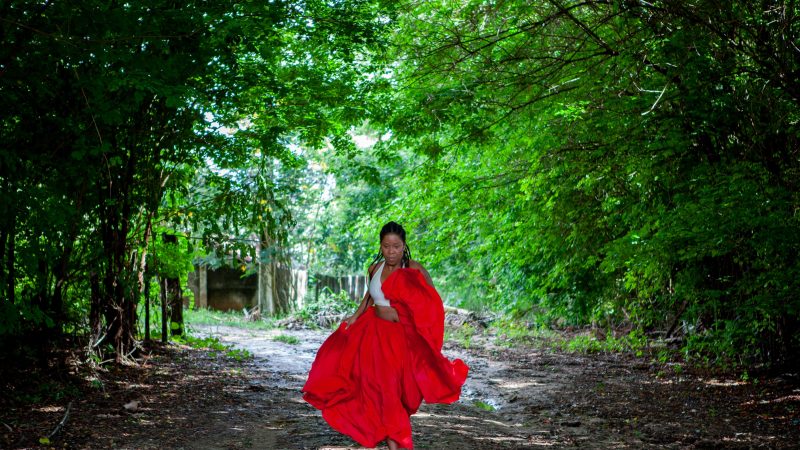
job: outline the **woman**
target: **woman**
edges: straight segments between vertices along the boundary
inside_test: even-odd
[[[451,362],[441,354],[444,328],[444,312],[442,302],[427,271],[417,262],[412,260],[406,241],[406,231],[396,222],[389,222],[380,231],[380,251],[369,268],[369,288],[356,312],[345,320],[320,348],[303,389],[305,400],[322,411],[323,417],[333,428],[367,447],[373,447],[385,440],[390,450],[413,447],[411,434],[410,415],[416,412],[423,399],[429,403],[452,403],[458,399],[469,368],[459,358]]]

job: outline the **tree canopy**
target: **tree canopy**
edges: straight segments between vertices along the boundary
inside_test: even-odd
[[[724,359],[782,361],[798,346],[799,271],[798,194],[798,75],[799,65],[797,6],[790,2],[665,2],[545,1],[532,8],[519,2],[424,2],[402,17],[399,27],[409,31],[393,46],[401,55],[397,78],[401,101],[387,126],[395,135],[389,146],[415,149],[426,161],[397,184],[403,199],[391,210],[408,217],[425,239],[424,251],[452,278],[464,302],[490,303],[516,315],[535,315],[543,323],[618,325],[626,321],[638,329],[687,334],[689,350],[702,352],[711,344]]]
[[[799,350],[800,262],[798,106],[800,62],[798,6],[786,1],[508,1],[311,1],[243,2],[6,2],[0,8],[3,45],[0,51],[0,94],[6,107],[0,122],[0,188],[1,334],[12,335],[33,331],[90,329],[94,343],[107,336],[122,355],[136,343],[135,310],[155,226],[170,230],[210,256],[252,251],[246,243],[253,236],[274,248],[260,259],[280,254],[316,270],[360,273],[376,248],[377,230],[391,218],[407,226],[414,255],[429,267],[452,302],[547,326],[594,324],[683,339],[685,353],[723,364],[788,363]]]
[[[364,105],[357,101],[359,91],[368,88],[372,67],[361,61],[374,49],[380,49],[380,31],[386,24],[378,2],[312,2],[48,2],[12,1],[3,3],[0,89],[4,105],[0,167],[3,216],[0,234],[3,288],[1,333],[11,335],[46,330],[61,331],[89,325],[94,346],[106,339],[120,356],[134,348],[137,304],[154,224],[170,227],[176,235],[199,236],[201,244],[251,249],[234,238],[244,232],[272,238],[285,235],[288,220],[275,200],[285,188],[275,183],[276,165],[289,166],[298,164],[289,144],[296,141],[318,146],[324,139],[340,140],[346,128],[341,125]]]

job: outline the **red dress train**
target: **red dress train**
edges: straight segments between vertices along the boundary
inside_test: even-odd
[[[305,401],[322,411],[323,417],[334,429],[351,437],[363,446],[374,447],[388,437],[396,441],[403,448],[413,448],[411,434],[410,415],[416,412],[423,399],[428,403],[452,403],[458,399],[468,371],[466,364],[458,358],[452,362],[441,354],[444,331],[444,311],[441,299],[435,289],[428,285],[420,271],[413,269],[396,269],[382,284],[383,293],[398,313],[401,322],[390,322],[376,316],[373,308],[368,308],[349,328],[343,323],[320,347],[303,389]]]

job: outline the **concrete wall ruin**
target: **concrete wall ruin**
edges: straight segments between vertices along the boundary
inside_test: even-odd
[[[210,269],[204,266],[196,266],[195,271],[190,273],[188,279],[188,287],[194,294],[196,308],[207,308],[221,311],[251,309],[258,306],[264,315],[270,316],[279,311],[285,311],[294,307],[302,307],[302,303],[307,291],[308,277],[306,270],[292,270],[272,264],[259,265],[258,272],[244,277],[242,271],[231,268],[222,268]]]

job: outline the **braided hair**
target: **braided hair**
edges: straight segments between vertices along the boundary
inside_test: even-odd
[[[399,224],[393,221],[390,221],[383,226],[380,232],[380,242],[382,242],[384,237],[388,234],[394,234],[398,235],[404,244],[404,253],[400,267],[408,267],[411,257],[411,253],[409,247],[406,243],[406,233],[403,227]],[[370,264],[369,267],[385,259],[384,258],[381,250],[379,249],[376,255]]]

